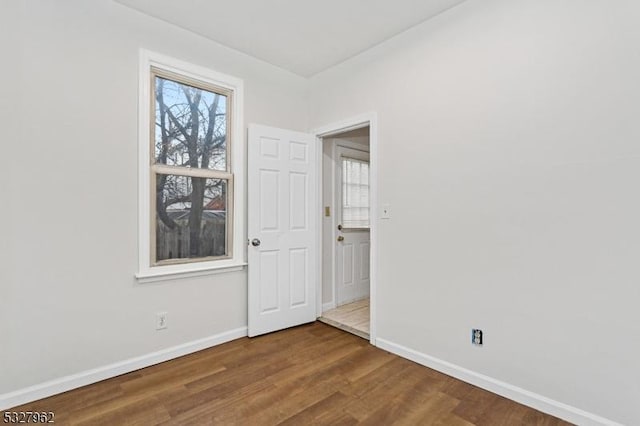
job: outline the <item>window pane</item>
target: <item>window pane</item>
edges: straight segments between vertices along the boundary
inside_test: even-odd
[[[160,164],[217,170],[227,170],[227,96],[160,77],[155,77],[155,124],[154,128],[155,162]]]
[[[156,260],[199,258],[213,256],[225,256],[227,252],[226,242],[227,230],[227,180],[211,179],[171,175],[163,175],[157,174],[156,179],[157,188],[156,199]]]
[[[349,158],[342,158],[342,224],[345,228],[364,227],[369,227],[369,166],[368,162]]]

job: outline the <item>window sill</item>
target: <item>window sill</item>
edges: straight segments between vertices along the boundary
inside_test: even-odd
[[[213,275],[240,271],[244,269],[247,263],[237,263],[235,264],[220,266],[211,266],[178,271],[146,271],[137,273],[135,276],[139,284],[171,280],[183,279],[188,278]]]

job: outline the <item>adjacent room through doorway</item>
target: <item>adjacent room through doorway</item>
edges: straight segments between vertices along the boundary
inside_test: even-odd
[[[323,214],[322,229],[323,242],[322,247],[322,312],[321,321],[369,340],[370,330],[370,211],[369,125],[323,138],[322,185]]]

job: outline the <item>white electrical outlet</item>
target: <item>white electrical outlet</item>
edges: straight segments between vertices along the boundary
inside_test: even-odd
[[[390,219],[391,217],[391,208],[389,204],[383,204],[381,207],[381,219]]]
[[[166,329],[168,325],[167,320],[168,322],[168,316],[167,312],[158,312],[156,315],[156,330],[159,330]]]

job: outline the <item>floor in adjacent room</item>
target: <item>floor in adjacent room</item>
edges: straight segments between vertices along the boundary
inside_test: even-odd
[[[366,340],[321,323],[316,322],[253,338],[243,338],[186,356],[9,410],[14,411],[55,412],[55,424],[74,425],[206,425],[210,424],[239,425],[317,425],[386,424],[468,426],[473,425],[566,425],[563,421],[371,346]]]
[[[323,312],[322,316],[318,319],[323,322],[369,340],[370,324],[370,299],[366,298],[358,301],[342,305],[334,309]]]

